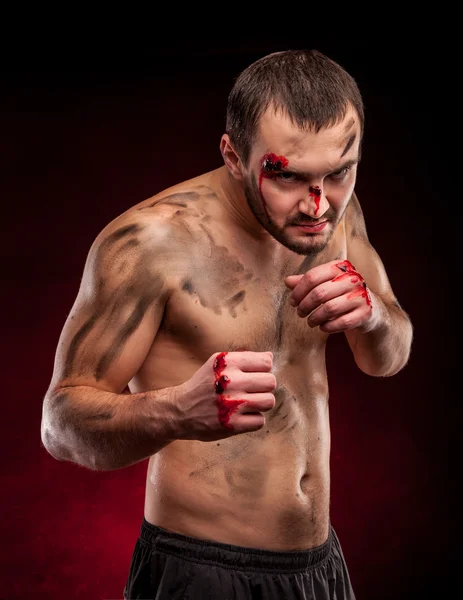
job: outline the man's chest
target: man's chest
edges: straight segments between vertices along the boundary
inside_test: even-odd
[[[191,346],[209,354],[219,349],[228,350],[246,349],[256,351],[276,349],[283,341],[283,334],[289,326],[293,329],[299,329],[301,325],[288,302],[289,292],[281,281],[278,285],[258,278],[246,281],[228,280],[223,286],[201,279],[202,287],[193,277],[185,282],[170,298],[162,325],[162,332],[178,344]]]
[[[341,258],[342,252],[334,243],[324,254],[308,260],[301,256],[292,261],[276,261],[272,264],[260,265],[257,261],[247,260],[243,254],[233,253],[224,248],[220,256],[213,256],[192,261],[187,271],[182,274],[167,305],[160,333],[177,345],[190,348],[206,357],[217,351],[244,349],[255,351],[292,352],[297,353],[300,348],[308,349],[312,345],[318,345],[327,337],[317,329],[308,328],[306,320],[299,317],[296,311],[289,303],[290,291],[283,282],[286,276],[307,270],[320,263],[337,257]]]

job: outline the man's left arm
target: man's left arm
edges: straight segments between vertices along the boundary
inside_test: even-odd
[[[405,366],[409,358],[413,335],[413,329],[409,316],[401,307],[391,287],[383,262],[369,241],[362,209],[355,192],[349,203],[346,214],[347,259],[356,266],[356,270],[362,275],[370,296],[371,306],[371,319],[362,326],[344,331],[357,364],[362,371],[373,376],[390,376],[395,374]]]
[[[392,289],[382,261],[368,239],[364,217],[357,197],[354,192],[345,213],[345,227],[347,242],[347,260],[339,260],[316,266],[303,274],[286,277],[285,283],[291,290],[290,303],[295,306],[300,317],[307,318],[308,326],[317,327],[328,333],[344,332],[358,367],[369,376],[393,376],[405,366],[409,358],[413,336],[413,329],[409,316],[401,307]]]

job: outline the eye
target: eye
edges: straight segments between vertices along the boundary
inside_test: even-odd
[[[298,179],[297,175],[293,173],[287,171],[283,171],[274,175],[274,176],[282,181],[291,182],[297,181]]]
[[[351,170],[351,166],[346,166],[348,167],[345,167],[340,170],[330,174],[330,177],[335,180],[341,180],[345,178],[350,170]]]

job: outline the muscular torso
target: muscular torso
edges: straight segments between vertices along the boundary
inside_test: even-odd
[[[130,209],[146,217],[158,210],[172,225],[172,255],[169,259],[169,280],[172,289],[158,333],[142,368],[130,383],[132,393],[168,387],[183,383],[215,352],[241,350],[272,351],[274,355],[274,372],[277,382],[275,407],[266,414],[266,424],[261,430],[211,442],[177,440],[168,445],[149,460],[146,484],[145,516],[147,520],[168,530],[200,538],[249,547],[282,550],[309,548],[323,543],[328,536],[330,479],[329,474],[330,437],[325,351],[326,335],[317,329],[311,329],[289,304],[284,278],[333,259],[346,258],[344,227],[342,220],[324,252],[309,260],[282,247],[277,254],[263,256],[247,233],[230,224],[220,200],[220,190],[214,189],[216,177],[214,173],[181,185]]]

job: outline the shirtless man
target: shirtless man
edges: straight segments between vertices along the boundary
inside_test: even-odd
[[[148,458],[145,510],[124,593],[125,598],[188,598],[235,599],[355,598],[338,538],[330,522],[330,433],[325,348],[329,334],[343,331],[358,366],[366,375],[391,377],[407,364],[412,341],[412,324],[393,293],[381,260],[368,239],[362,211],[354,190],[363,132],[363,104],[355,81],[343,68],[315,50],[272,53],[249,66],[237,79],[229,97],[226,130],[219,144],[225,165],[166,190],[126,210],[99,233],[89,251],[79,293],[64,326],[57,349],[54,373],[43,404],[42,442],[52,456],[95,470],[117,470]]]

